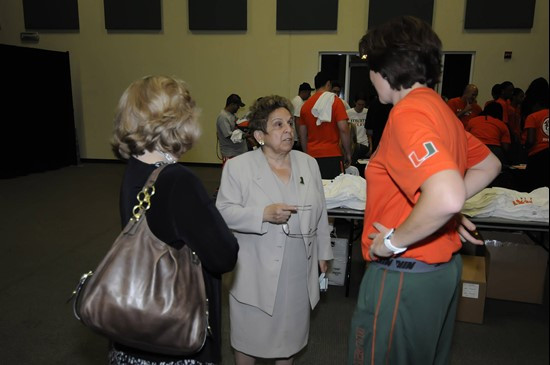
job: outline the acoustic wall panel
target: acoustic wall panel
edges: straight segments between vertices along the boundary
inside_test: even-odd
[[[24,21],[26,29],[47,30],[79,30],[78,0],[23,0]]]
[[[111,30],[162,30],[161,0],[104,0],[105,28]]]
[[[463,27],[466,29],[532,29],[535,9],[535,0],[467,0],[466,5],[465,23]]]
[[[277,0],[277,30],[281,30],[285,31],[294,30],[305,31],[309,30],[313,31],[326,30],[333,31],[337,30],[338,10],[338,0]]]
[[[188,11],[189,29],[192,31],[240,31],[247,30],[247,0],[188,0]]]
[[[368,28],[370,29],[377,25],[381,24],[396,16],[409,15],[417,17],[432,25],[434,4],[434,0],[369,0],[369,7]]]

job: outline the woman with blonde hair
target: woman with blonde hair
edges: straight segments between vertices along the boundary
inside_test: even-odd
[[[151,199],[151,207],[146,214],[147,222],[153,234],[170,246],[178,248],[188,245],[198,256],[201,261],[207,297],[209,301],[209,324],[211,330],[202,349],[196,354],[176,357],[153,353],[113,343],[109,352],[109,364],[116,365],[128,364],[143,365],[167,364],[174,365],[215,364],[221,362],[221,274],[232,270],[237,259],[238,244],[197,176],[189,169],[176,163],[181,156],[193,146],[200,134],[197,118],[198,110],[186,86],[182,81],[167,76],[148,76],[132,83],[121,96],[114,123],[113,150],[117,156],[128,161],[122,184],[119,203],[122,227],[126,225],[132,215],[132,207],[137,204],[137,196],[152,171],[162,164],[169,164],[160,174],[155,184],[155,194]]]

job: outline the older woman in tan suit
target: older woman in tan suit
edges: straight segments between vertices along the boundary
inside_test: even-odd
[[[224,168],[216,204],[228,225],[232,229],[240,244],[239,256],[230,291],[230,309],[231,343],[235,351],[236,365],[255,364],[255,358],[274,358],[276,364],[292,364],[294,355],[307,345],[310,313],[319,300],[319,269],[324,273],[327,268],[327,260],[333,259],[324,193],[319,168],[314,158],[292,149],[294,138],[293,120],[290,101],[280,96],[268,96],[260,99],[251,108],[252,113],[249,126],[260,147],[228,161]]]

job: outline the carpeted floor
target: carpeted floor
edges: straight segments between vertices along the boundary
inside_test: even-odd
[[[71,306],[66,302],[82,273],[95,267],[119,231],[118,202],[118,191],[124,165],[113,163],[84,163],[82,165],[0,181],[0,202],[3,208],[0,214],[0,354],[0,364],[66,364],[93,365],[106,363],[107,340],[92,333],[73,317]],[[451,364],[549,364],[548,280],[547,280],[544,303],[540,305],[486,299],[484,324],[456,323]],[[295,364],[322,365],[345,364],[349,323],[355,303],[364,264],[361,259],[359,245],[354,244],[350,297],[345,297],[343,287],[330,286],[312,315],[309,344],[297,357]],[[214,193],[219,181],[221,170],[216,167],[190,166],[199,175],[209,192]],[[223,364],[233,364],[229,340],[227,297],[227,288],[224,288],[223,327]],[[258,364],[270,364],[273,362],[263,361]]]

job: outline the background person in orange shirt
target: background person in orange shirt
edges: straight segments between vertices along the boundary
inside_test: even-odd
[[[366,169],[367,194],[362,242],[363,257],[369,262],[361,284],[357,305],[352,321],[349,341],[348,364],[447,364],[449,360],[462,266],[460,255],[455,255],[461,248],[459,234],[479,244],[484,243],[472,237],[465,228],[475,229],[474,225],[459,214],[465,201],[490,183],[500,171],[500,162],[483,144],[464,129],[461,123],[439,95],[432,89],[439,80],[441,71],[441,41],[426,22],[413,17],[403,15],[370,30],[360,41],[360,53],[370,67],[370,78],[382,103],[393,103],[392,108],[379,145]]]
[[[510,109],[509,118],[511,144],[510,151],[508,152],[508,156],[510,165],[523,164],[526,160],[526,156],[522,141],[522,117],[521,106],[525,97],[524,91],[520,88],[514,88],[514,91],[510,100],[509,111]]]
[[[521,121],[522,139],[522,143],[525,143],[527,135],[523,135],[525,131],[524,128],[526,118],[531,114],[536,111],[540,110],[540,105],[538,106],[535,104],[539,104],[541,98],[544,98],[544,94],[548,92],[549,87],[549,83],[546,79],[542,77],[538,77],[531,82],[529,86],[525,92],[525,97],[522,102],[520,112],[521,110]]]
[[[492,102],[486,105],[481,115],[470,120],[466,128],[466,130],[476,137],[483,143],[488,146],[491,151],[497,156],[503,165],[507,165],[509,160],[508,155],[508,151],[510,150],[511,140],[509,129],[502,120],[503,111],[500,103]]]
[[[510,100],[509,111],[510,109],[509,117],[510,119],[509,124],[512,126],[510,131],[513,139],[519,141],[521,137],[521,105],[525,97],[524,91],[520,88],[514,88],[513,94]]]
[[[447,105],[451,108],[457,117],[463,122],[464,126],[466,126],[469,120],[474,117],[478,116],[482,112],[481,107],[477,103],[477,97],[479,92],[477,86],[473,84],[468,84],[465,88],[462,96],[450,99],[447,101]]]
[[[512,82],[508,81],[505,81],[500,84],[501,91],[500,96],[495,101],[502,106],[503,110],[503,116],[502,120],[510,129],[511,127],[509,123],[510,118],[509,117],[511,113],[510,104],[510,100],[513,94],[514,90],[514,86]]]
[[[548,88],[538,91],[534,98],[534,103],[533,110],[538,110],[526,117],[525,124],[525,129],[527,136],[525,146],[528,152],[526,175],[527,179],[527,192],[542,186],[549,186],[549,164],[550,160],[549,139],[549,93]]]
[[[303,152],[308,154],[317,160],[321,173],[322,179],[333,179],[341,173],[351,164],[351,152],[350,133],[347,120],[348,116],[342,100],[330,91],[332,87],[330,79],[327,74],[323,72],[318,72],[314,79],[316,91],[302,106],[300,113],[299,126],[299,136]],[[318,123],[318,118],[312,114],[312,110],[321,96],[328,99],[332,97],[332,103],[327,113],[328,119]]]
[[[500,96],[502,88],[500,83],[496,83],[498,84],[494,84],[491,89],[491,95],[493,99],[486,101],[484,107],[491,102],[493,102],[497,100]]]

